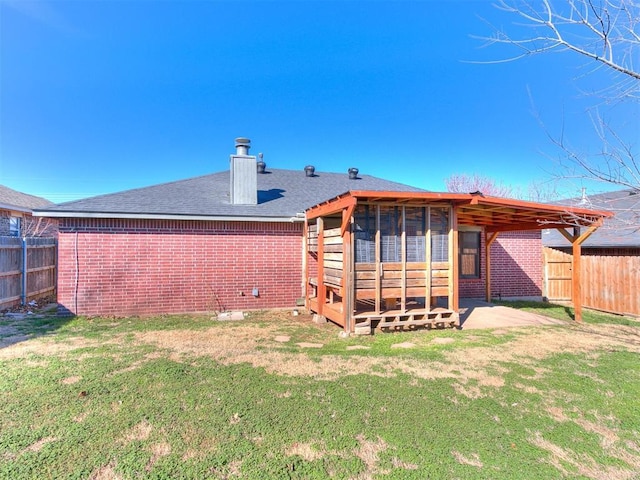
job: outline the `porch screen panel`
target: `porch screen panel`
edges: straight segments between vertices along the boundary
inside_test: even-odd
[[[380,209],[380,228],[381,250],[381,262],[400,262],[402,249],[401,243],[402,239],[401,234],[402,221],[401,210],[397,207],[386,207],[382,206]]]
[[[368,205],[358,205],[354,213],[355,247],[355,259],[356,263],[373,263],[376,261],[375,256],[376,208]]]
[[[431,262],[444,262],[448,261],[448,242],[449,220],[449,208],[433,207],[431,209],[430,221],[431,233]]]
[[[405,212],[406,249],[406,256],[407,262],[424,262],[426,255],[426,208],[422,207],[406,207]]]

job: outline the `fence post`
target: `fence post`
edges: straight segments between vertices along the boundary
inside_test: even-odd
[[[27,245],[26,238],[22,236],[22,243],[21,241],[22,247],[22,295],[21,293],[22,301],[22,305],[25,306],[27,302]]]

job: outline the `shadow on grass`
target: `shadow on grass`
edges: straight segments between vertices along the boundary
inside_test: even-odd
[[[74,319],[70,316],[57,316],[53,314],[35,314],[31,315],[23,314],[14,314],[0,317],[0,349],[36,338],[48,335],[58,330]]]
[[[575,320],[575,316],[572,309],[570,307],[566,306],[565,305],[564,310],[567,315],[571,320]]]

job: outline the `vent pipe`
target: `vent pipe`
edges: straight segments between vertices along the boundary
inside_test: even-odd
[[[259,153],[258,156],[259,159],[257,163],[257,173],[261,174],[265,174],[266,164],[263,160],[263,153]]]
[[[312,165],[308,165],[304,167],[305,175],[308,177],[313,177],[315,172],[315,167]]]
[[[239,137],[240,138],[236,138],[235,143],[236,151],[236,155],[241,156],[248,156],[248,152],[250,147],[251,140],[247,138]]]
[[[349,168],[348,171],[349,179],[353,179],[352,180],[359,178],[358,177],[359,170],[357,168],[353,167],[351,168]]]

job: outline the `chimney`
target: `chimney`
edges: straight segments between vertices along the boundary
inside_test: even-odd
[[[250,139],[241,137],[235,139],[236,154],[230,156],[230,200],[231,204],[244,205],[257,205],[257,164],[255,156],[249,156],[248,153],[250,146]]]

